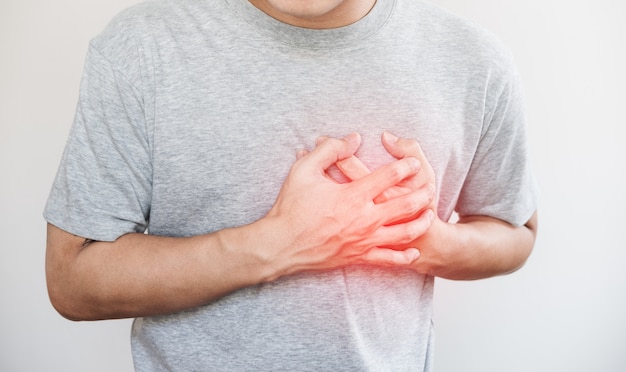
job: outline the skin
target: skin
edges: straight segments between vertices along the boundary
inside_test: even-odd
[[[85,245],[85,240],[48,224],[46,267],[50,298],[56,309],[69,320],[89,320],[145,316],[170,313],[207,304],[236,290],[296,273],[322,271],[357,264],[405,267],[420,273],[452,279],[478,279],[509,273],[521,267],[531,253],[537,230],[536,212],[524,226],[517,227],[488,216],[465,216],[456,224],[444,223],[433,213],[437,206],[432,168],[415,140],[397,138],[387,132],[382,139],[383,146],[398,160],[371,173],[354,154],[361,141],[356,133],[343,139],[319,138],[315,150],[300,152],[270,212],[263,218],[249,225],[189,238],[174,238],[135,234],[124,235],[114,242],[95,242]],[[325,172],[333,163],[353,181],[346,184],[337,183]]]
[[[376,0],[250,0],[250,3],[274,18],[285,23],[300,27],[318,29],[324,29],[335,28],[345,26],[353,23],[364,17],[372,8]]]
[[[377,196],[418,173],[421,163],[412,157],[400,159],[352,183],[340,184],[326,176],[326,169],[335,163],[353,156],[360,143],[360,137],[354,133],[343,139],[328,139],[293,164],[274,205],[266,216],[248,225],[190,238],[173,238],[129,233],[112,242],[95,242],[85,245],[85,239],[75,236],[52,225],[48,225],[46,268],[49,295],[53,305],[66,319],[89,320],[146,316],[170,313],[206,304],[236,290],[299,272],[324,271],[355,264],[408,266],[420,255],[416,249],[395,250],[388,247],[412,242],[427,231],[433,220],[433,213],[425,211],[434,197],[433,187],[416,188],[396,198],[381,202],[373,201]]]
[[[360,143],[360,136],[353,134],[342,139],[320,138],[312,151],[299,153],[273,206],[266,216],[248,225],[190,238],[176,238],[136,234],[123,235],[114,242],[91,242],[48,224],[46,270],[49,295],[53,305],[66,319],[89,320],[137,317],[171,313],[207,304],[239,289],[274,280],[294,273],[323,271],[356,264],[365,264],[411,268],[417,272],[454,279],[477,279],[511,272],[522,266],[533,247],[537,227],[536,214],[522,227],[514,227],[502,221],[484,216],[465,216],[456,224],[445,223],[436,216],[435,175],[415,140],[394,138],[388,134],[383,136],[383,145],[397,160],[371,173],[354,154]],[[299,27],[318,28],[336,28],[354,23],[368,13],[375,1],[367,0],[250,0],[254,5],[276,19]],[[353,182],[341,185],[327,175],[326,170],[335,163]]]
[[[417,248],[420,252],[420,258],[411,263],[410,267],[419,273],[456,280],[464,280],[481,279],[513,272],[523,266],[532,251],[536,238],[538,223],[537,211],[522,227],[515,227],[504,221],[487,216],[461,216],[457,223],[445,223],[436,214],[428,231],[410,243],[392,246],[394,249]],[[378,202],[384,202],[409,192],[435,183],[435,174],[416,140],[397,137],[389,133],[383,133],[382,142],[386,150],[396,158],[414,157],[421,161],[422,170],[415,175],[404,180],[394,187],[390,188],[374,200]],[[367,168],[355,155],[338,162],[337,166],[351,180],[357,180],[370,174]],[[430,210],[437,211],[437,197],[426,207]],[[318,144],[322,143],[326,138],[320,138]]]

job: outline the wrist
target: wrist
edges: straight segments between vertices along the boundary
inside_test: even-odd
[[[227,257],[229,262],[235,263],[233,268],[238,272],[247,285],[254,285],[275,280],[282,276],[281,271],[274,253],[281,239],[277,236],[273,236],[272,231],[277,231],[271,227],[272,223],[267,217],[240,227],[224,229],[216,233],[217,235],[220,249]]]
[[[428,232],[417,240],[417,247],[420,251],[420,258],[416,261],[417,269],[420,272],[432,276],[448,278],[451,266],[454,266],[455,254],[455,248],[462,244],[459,240],[458,227],[456,224],[444,222],[436,216]]]
[[[462,219],[456,223],[446,223],[440,220],[434,223],[423,246],[418,246],[422,254],[417,262],[419,270],[430,275],[453,280],[473,280],[486,278],[511,272],[520,267],[529,254],[529,246],[532,247],[532,239],[527,239],[528,234],[525,228],[515,228],[507,223],[493,218],[481,216],[471,216]]]

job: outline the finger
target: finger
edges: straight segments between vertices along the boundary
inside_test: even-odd
[[[384,225],[389,225],[412,218],[430,206],[431,203],[435,197],[435,188],[431,183],[402,196],[397,197],[376,205],[376,207],[380,216],[385,216]]]
[[[374,231],[370,236],[367,242],[369,246],[382,247],[390,247],[410,244],[426,233],[432,224],[435,216],[433,211],[428,209],[417,216],[417,218],[405,222],[387,226],[382,226]]]
[[[309,151],[305,149],[304,149],[297,151],[296,156],[297,160],[299,160],[301,159],[309,153]]]
[[[337,173],[337,169],[333,169],[333,165],[329,166],[324,173],[324,176],[328,179],[333,181],[337,183],[345,183],[345,177],[343,177],[338,171]],[[320,145],[327,140],[328,140],[329,137],[325,136],[321,136],[317,138],[316,137],[315,144],[316,147]]]
[[[336,165],[343,174],[352,181],[356,181],[361,179],[365,177],[371,173],[369,169],[362,163],[360,159],[353,155],[345,159],[338,161]]]
[[[368,199],[372,200],[384,191],[397,184],[406,178],[417,174],[420,168],[420,163],[416,158],[408,157],[388,164],[378,169],[372,173],[351,184],[357,189],[356,192],[363,192]]]
[[[413,181],[414,186],[421,186],[431,182],[436,183],[434,171],[422,149],[417,140],[406,138],[399,138],[388,132],[384,132],[382,138],[383,145],[391,155],[397,158],[402,158],[409,156],[417,158],[422,164],[422,168],[419,173]]]
[[[383,192],[374,199],[374,204],[380,204],[399,197],[404,196],[430,183],[425,181],[420,184],[414,180],[420,175],[418,174],[412,178],[410,182],[404,181],[398,185],[394,187],[388,189]],[[431,184],[434,189],[434,184],[431,183]]]
[[[419,258],[420,254],[419,250],[415,248],[408,248],[400,251],[386,248],[372,248],[360,257],[363,263],[381,266],[407,266],[411,264]]]
[[[324,136],[319,136],[321,137],[317,137],[315,141],[315,145],[318,146],[320,145],[330,137]]]
[[[417,140],[413,139],[404,138],[400,138],[390,133],[385,131],[382,136],[382,141],[383,145],[388,152],[393,156],[399,159],[403,158],[407,156],[411,156],[421,160],[425,160],[426,158]]]
[[[341,139],[328,138],[313,150],[301,159],[314,166],[322,171],[324,171],[337,162],[353,155],[360,145],[361,139],[359,133],[353,133]]]

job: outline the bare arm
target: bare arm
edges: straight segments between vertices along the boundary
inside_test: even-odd
[[[506,222],[487,216],[465,216],[456,223],[446,223],[435,217],[429,230],[408,244],[395,246],[396,250],[408,247],[417,247],[420,252],[420,258],[411,264],[412,268],[421,273],[456,280],[468,280],[485,278],[512,272],[521,267],[529,256],[534,245],[538,224],[536,211],[526,224],[520,227],[515,227]],[[376,198],[376,202],[383,202],[428,184],[435,185],[435,175],[417,141],[411,139],[395,138],[387,133],[383,137],[383,145],[396,159],[408,156],[416,157],[422,164],[422,170],[414,176],[407,179],[386,191]],[[356,157],[352,156],[341,161],[337,165],[351,180],[359,180],[370,172]],[[428,208],[434,211],[438,210],[436,197],[431,202]]]
[[[112,242],[93,242],[83,247],[84,239],[68,233],[52,225],[48,225],[46,268],[49,294],[53,305],[65,317],[75,320],[89,320],[143,316],[174,312],[207,303],[239,288],[262,282],[269,276],[268,269],[258,264],[253,255],[227,249],[220,241],[220,233],[188,238],[173,238],[136,234],[127,234]]]
[[[353,155],[360,143],[358,135],[352,135],[343,140],[331,140],[299,159],[293,166],[273,207],[265,217],[249,225],[188,238],[172,238],[129,233],[112,242],[92,242],[85,245],[85,240],[51,225],[48,229],[46,268],[49,293],[52,303],[61,314],[70,319],[85,320],[146,316],[175,312],[209,303],[236,290],[298,272],[326,270],[362,262],[384,265],[409,265],[418,256],[415,249],[400,251],[376,247],[410,242],[426,231],[432,222],[428,215],[414,216],[432,201],[433,192],[427,188],[419,189],[383,203],[373,202],[376,196],[420,170],[415,158],[402,159],[376,171],[359,181],[346,184],[338,184],[325,177],[325,170],[334,163]]]
[[[437,220],[433,224],[429,233],[425,234],[418,246],[421,253],[420,259],[414,262],[413,266],[415,270],[435,276],[456,280],[468,280],[481,279],[513,272],[523,266],[532,251],[535,240],[537,228],[537,211],[524,226],[515,227],[506,222],[486,216],[468,216],[453,224]]]

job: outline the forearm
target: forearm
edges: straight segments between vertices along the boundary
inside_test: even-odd
[[[271,275],[268,266],[259,261],[248,247],[254,246],[251,242],[247,244],[239,237],[236,242],[225,242],[222,236],[224,232],[188,238],[174,238],[135,234],[124,235],[114,242],[93,242],[83,247],[81,238],[72,236],[50,225],[49,230],[49,244],[62,244],[64,249],[52,251],[64,253],[47,255],[47,269],[50,297],[57,310],[67,318],[78,320],[90,320],[135,317],[171,313],[206,304],[238,289],[262,282]],[[231,236],[254,235],[231,233]],[[253,227],[243,227],[239,229],[253,229]]]
[[[432,213],[416,215],[434,199],[434,188],[422,187],[387,201],[375,203],[376,196],[419,172],[419,164],[415,158],[407,157],[383,166],[361,180],[345,184],[338,184],[326,176],[326,170],[337,161],[353,155],[360,143],[360,137],[354,133],[342,140],[329,139],[308,154],[304,154],[294,163],[272,208],[265,217],[248,225],[190,238],[173,238],[134,234],[125,235],[113,242],[93,242],[84,246],[84,239],[49,225],[46,264],[48,287],[52,303],[61,314],[71,319],[99,319],[144,316],[171,313],[207,304],[239,289],[302,271],[323,271],[363,262],[379,265],[410,265],[416,258],[417,250],[398,251],[382,248],[398,243],[411,242],[428,230],[432,221]]]
[[[427,249],[416,263],[419,270],[426,271],[431,275],[454,280],[470,280],[481,279],[509,273],[518,269],[525,263],[531,252],[535,241],[537,225],[537,217],[536,212],[526,225],[519,227],[515,227],[505,222],[492,218],[480,216],[474,216],[463,218],[456,224],[446,224],[442,222],[432,227],[439,230],[434,236],[438,236],[438,249]]]

